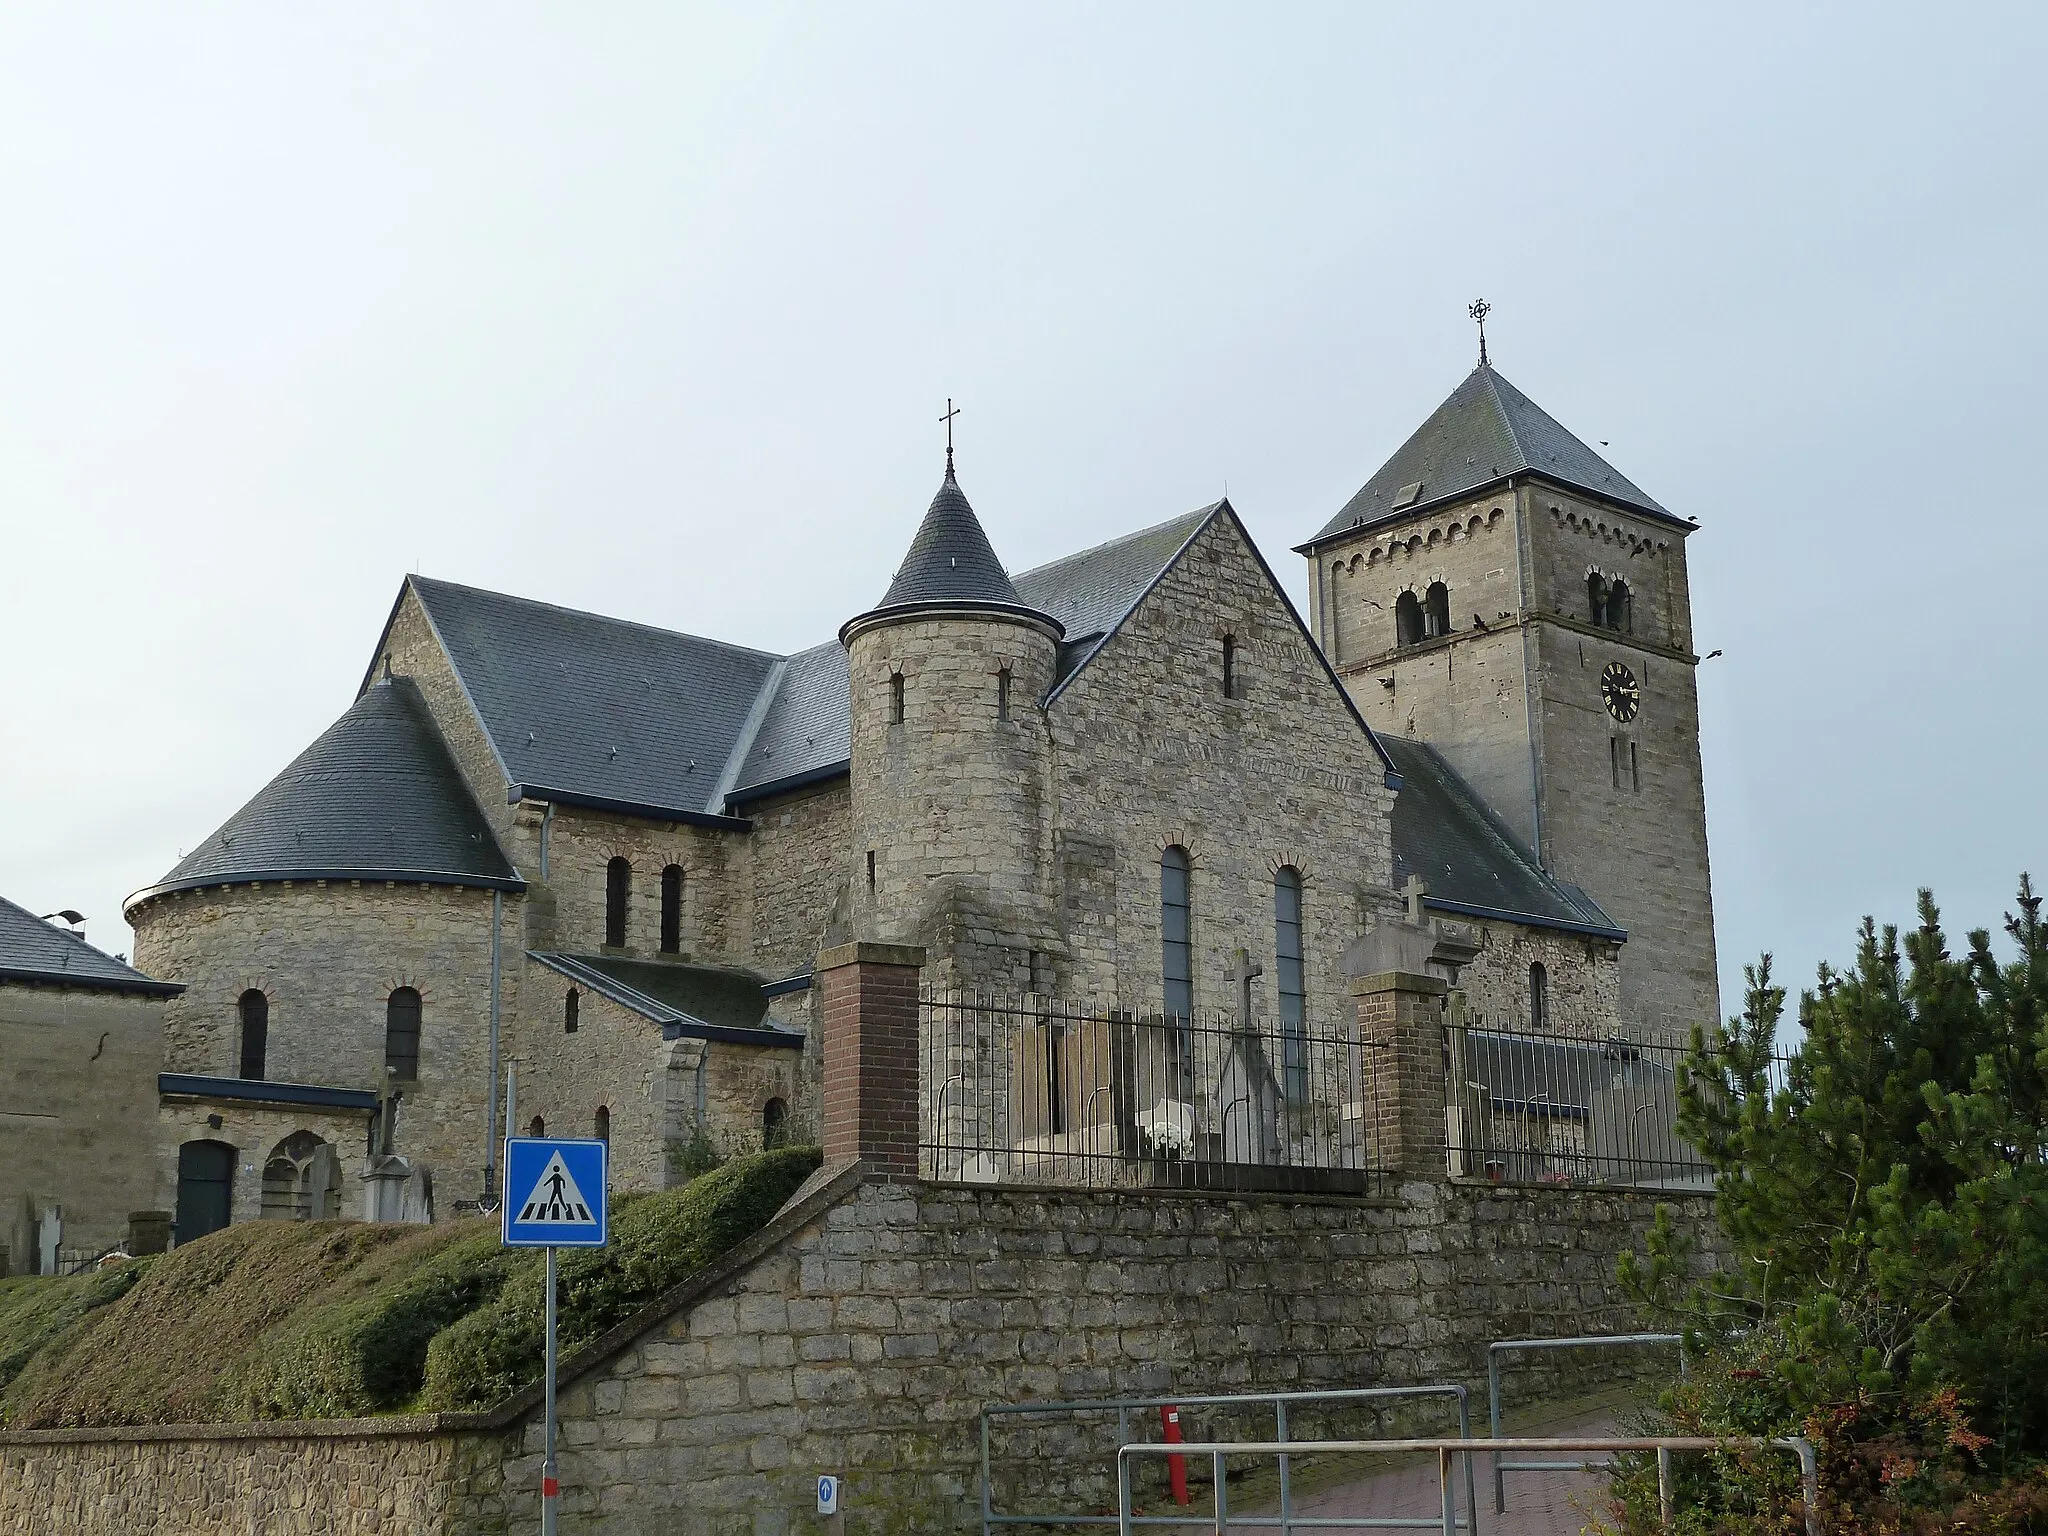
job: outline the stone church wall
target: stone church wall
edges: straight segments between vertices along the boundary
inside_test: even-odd
[[[162,1056],[164,998],[103,990],[0,983],[0,1184],[0,1275],[30,1273],[35,1232],[33,1212],[46,1200],[61,1206],[62,1249],[94,1253],[127,1235],[129,1212],[159,1208],[152,1153],[157,1078]]]
[[[1064,918],[1072,958],[1062,995],[1109,1000],[1140,1014],[1162,1008],[1160,856],[1169,845],[1184,845],[1191,857],[1197,1010],[1235,1008],[1235,988],[1225,977],[1231,951],[1243,946],[1265,966],[1258,993],[1271,1010],[1276,978],[1274,876],[1286,864],[1300,869],[1304,884],[1304,942],[1311,1020],[1347,1020],[1353,1007],[1342,970],[1343,953],[1387,897],[1391,855],[1385,765],[1314,657],[1296,621],[1234,521],[1214,518],[1050,709]],[[1234,640],[1238,697],[1222,695],[1222,640]]]
[[[740,834],[672,823],[617,816],[570,806],[559,806],[549,829],[548,887],[554,902],[552,938],[544,947],[570,953],[610,953],[651,960],[660,957],[662,871],[671,863],[684,869],[680,957],[713,965],[744,964],[734,887],[734,846]],[[605,946],[607,871],[611,858],[624,856],[631,866],[626,944],[616,949]]]
[[[1421,514],[1414,520],[1323,551],[1312,577],[1325,586],[1321,635],[1361,712],[1378,733],[1428,741],[1529,847],[1534,843],[1533,784],[1523,635],[1513,618],[1523,610],[1515,503],[1505,492]],[[1454,638],[1423,642],[1396,652],[1395,604],[1404,589],[1422,596],[1436,580],[1446,583]],[[1481,632],[1472,622],[1476,614],[1491,627]]]
[[[164,1071],[234,1078],[239,1075],[239,997],[252,988],[269,997],[267,1080],[374,1090],[385,1066],[386,999],[401,985],[419,990],[423,1008],[418,1082],[404,1086],[398,1149],[434,1170],[438,1202],[477,1198],[490,1153],[486,1145],[492,893],[457,887],[318,881],[244,885],[163,895],[130,915],[136,929],[136,964],[150,975],[187,984],[187,991],[166,1003]],[[504,900],[504,1015],[517,1008],[519,897]],[[298,1123],[330,1140],[326,1119],[316,1112]],[[341,1145],[345,1168],[362,1149]],[[175,1169],[176,1143],[166,1153]]]
[[[1519,1030],[1531,1029],[1530,966],[1539,963],[1545,967],[1546,1030],[1582,1038],[1613,1033],[1618,1021],[1616,1010],[1619,966],[1612,944],[1563,932],[1494,921],[1472,920],[1483,938],[1479,954],[1459,971],[1459,985],[1467,995],[1470,1019],[1475,1026]]]
[[[414,590],[406,585],[374,666],[380,671],[387,657],[394,675],[410,676],[420,689],[439,732],[506,853],[516,867],[526,871],[532,864],[515,828],[516,808],[507,804],[505,772]]]
[[[1660,1197],[1620,1192],[1415,1182],[1383,1201],[1157,1195],[863,1182],[854,1171],[798,1205],[676,1299],[567,1363],[560,1410],[564,1524],[597,1536],[783,1536],[810,1530],[817,1472],[841,1473],[852,1536],[958,1532],[977,1520],[977,1413],[984,1402],[1461,1381],[1482,1391],[1489,1339],[1627,1330],[1640,1325],[1613,1282],[1615,1255],[1641,1242]],[[537,1528],[540,1427],[530,1393],[504,1441],[484,1433],[496,1417],[409,1440],[376,1426],[250,1425],[152,1443],[134,1431],[0,1432],[0,1526],[101,1536],[153,1529],[138,1514],[176,1506],[180,1531],[272,1530],[338,1536],[375,1529],[367,1501],[384,1499],[388,1529],[470,1536]],[[997,1508],[1099,1505],[1111,1494],[1114,1417],[996,1438]],[[1642,1362],[1637,1357],[1514,1372],[1514,1394],[1574,1390]],[[1706,1262],[1714,1252],[1709,1199],[1666,1196]]]
[[[850,786],[844,777],[817,788],[748,805],[743,812],[754,822],[746,841],[748,866],[745,880],[749,934],[746,953],[735,961],[772,980],[806,971],[823,947],[836,915],[843,924],[856,857],[853,849]]]

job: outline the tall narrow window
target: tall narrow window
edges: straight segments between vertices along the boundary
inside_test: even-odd
[[[1004,668],[997,673],[997,719],[1005,722],[1011,718],[1011,701],[1012,673],[1010,669]]]
[[[866,854],[866,881],[868,890],[872,895],[876,888],[876,855],[874,850],[868,850]]]
[[[595,1139],[608,1143],[611,1135],[611,1114],[607,1106],[601,1104],[595,1111],[593,1129]]]
[[[1431,583],[1426,592],[1423,605],[1424,637],[1433,638],[1448,635],[1451,631],[1448,590],[1444,582]]]
[[[1275,876],[1275,927],[1278,995],[1283,1052],[1284,1091],[1291,1102],[1302,1102],[1307,1095],[1305,964],[1303,954],[1303,885],[1299,870],[1286,865]]]
[[[1629,587],[1625,582],[1617,579],[1609,587],[1606,606],[1606,624],[1609,629],[1624,633],[1632,633],[1632,599]]]
[[[762,1113],[763,1141],[764,1150],[772,1150],[787,1144],[787,1105],[781,1097],[771,1097],[764,1105]]]
[[[1529,972],[1529,996],[1531,1027],[1538,1030],[1544,1029],[1548,1023],[1547,971],[1541,962],[1531,964]]]
[[[1186,849],[1174,845],[1163,852],[1161,863],[1162,966],[1165,1015],[1184,1024],[1192,1018],[1191,863]]]
[[[890,675],[890,723],[901,724],[905,722],[905,678],[900,672]]]
[[[1629,771],[1631,790],[1636,793],[1640,792],[1640,780],[1637,742],[1631,741],[1628,746]]]
[[[545,1122],[543,1117],[536,1115],[530,1120],[528,1134],[534,1137],[540,1137],[545,1135]]]
[[[572,987],[565,994],[563,1014],[564,1033],[575,1033],[579,1029],[580,992]]]
[[[664,867],[661,879],[661,908],[660,953],[674,955],[680,952],[684,887],[684,869],[679,865],[671,864]]]
[[[261,990],[251,989],[242,993],[238,1005],[240,1022],[239,1077],[248,1080],[263,1080],[266,1072],[268,1006],[267,996]]]
[[[394,990],[387,999],[387,1018],[385,1044],[385,1065],[398,1080],[407,1081],[417,1080],[422,1017],[422,1002],[420,993],[412,987],[401,987]]]
[[[1397,632],[1397,644],[1404,646],[1416,644],[1423,638],[1423,621],[1421,603],[1413,591],[1405,591],[1397,598],[1395,609]]]
[[[1588,606],[1590,623],[1597,627],[1608,627],[1608,587],[1604,578],[1596,572],[1588,575]]]
[[[1622,751],[1623,743],[1619,737],[1610,737],[1610,761],[1612,784],[1615,789],[1622,789]]]
[[[1238,698],[1238,691],[1236,673],[1236,642],[1234,636],[1226,634],[1222,639],[1222,693],[1225,698]]]
[[[630,862],[622,856],[610,860],[607,867],[605,932],[605,943],[607,947],[624,948],[627,942],[627,923],[631,876]]]

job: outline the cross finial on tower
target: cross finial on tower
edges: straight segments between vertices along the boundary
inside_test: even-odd
[[[947,412],[940,419],[946,428],[947,436],[946,450],[947,456],[946,472],[948,476],[952,476],[954,468],[953,461],[952,420],[960,413],[954,405],[953,400],[949,396]]]
[[[1468,307],[1468,314],[1479,326],[1480,347],[1479,366],[1489,366],[1484,327],[1486,318],[1491,312],[1492,306],[1482,298],[1474,300]]]

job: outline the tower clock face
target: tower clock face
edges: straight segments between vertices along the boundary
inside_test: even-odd
[[[1630,668],[1622,662],[1614,661],[1605,666],[1601,676],[1601,693],[1608,712],[1618,722],[1629,723],[1636,717],[1640,704],[1640,687]]]

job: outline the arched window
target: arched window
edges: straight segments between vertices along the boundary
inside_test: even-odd
[[[1307,1096],[1305,973],[1302,924],[1302,878],[1297,868],[1285,866],[1275,874],[1275,945],[1280,1022],[1282,1038],[1284,1090],[1290,1101],[1299,1102]]]
[[[1423,621],[1420,601],[1412,591],[1405,591],[1397,598],[1395,609],[1398,644],[1404,646],[1416,644],[1423,638]]]
[[[1532,1028],[1540,1030],[1546,1027],[1548,1022],[1547,971],[1541,962],[1530,965],[1529,976],[1530,1014]]]
[[[531,1119],[528,1129],[529,1136],[536,1137],[542,1137],[547,1133],[543,1116],[536,1115]]]
[[[608,1143],[611,1135],[611,1115],[607,1106],[599,1105],[595,1111],[593,1123],[593,1131],[596,1139]]]
[[[762,1112],[763,1140],[764,1150],[771,1150],[787,1144],[787,1105],[781,1097],[772,1097],[764,1104]]]
[[[406,1081],[417,1080],[422,1016],[422,1001],[420,993],[412,987],[399,987],[391,993],[387,1001],[387,1018],[385,1044],[385,1065],[397,1079]]]
[[[905,680],[902,673],[892,673],[890,680],[890,724],[904,724],[906,707]]]
[[[1226,634],[1222,639],[1222,692],[1224,698],[1234,698],[1238,696],[1236,673],[1236,642],[1233,635]]]
[[[1617,579],[1609,587],[1606,610],[1607,627],[1618,632],[1632,633],[1632,603],[1630,589],[1624,581]]]
[[[261,990],[249,989],[242,994],[238,1003],[240,1022],[239,1076],[246,1080],[264,1080],[266,1068],[267,1044],[268,998]]]
[[[563,1027],[565,1033],[576,1033],[579,1026],[580,991],[572,986],[565,994],[563,1013]]]
[[[621,855],[610,860],[607,866],[605,938],[606,947],[623,948],[627,942],[627,917],[630,892],[631,868],[629,861]]]
[[[1588,575],[1588,598],[1589,620],[1595,627],[1608,627],[1608,586],[1606,580],[1599,573],[1595,572]]]
[[[997,673],[997,717],[999,721],[1008,721],[1011,717],[1011,701],[1012,673],[1010,669],[1004,668]]]
[[[1448,590],[1444,583],[1438,582],[1430,584],[1425,595],[1423,606],[1424,634],[1427,639],[1448,635],[1451,631]]]
[[[672,955],[680,953],[682,914],[685,876],[683,868],[676,864],[669,864],[663,868],[661,879],[661,906],[660,953]]]
[[[1162,969],[1164,1011],[1167,1017],[1184,1023],[1192,1019],[1191,861],[1186,850],[1178,845],[1167,848],[1161,858]]]

